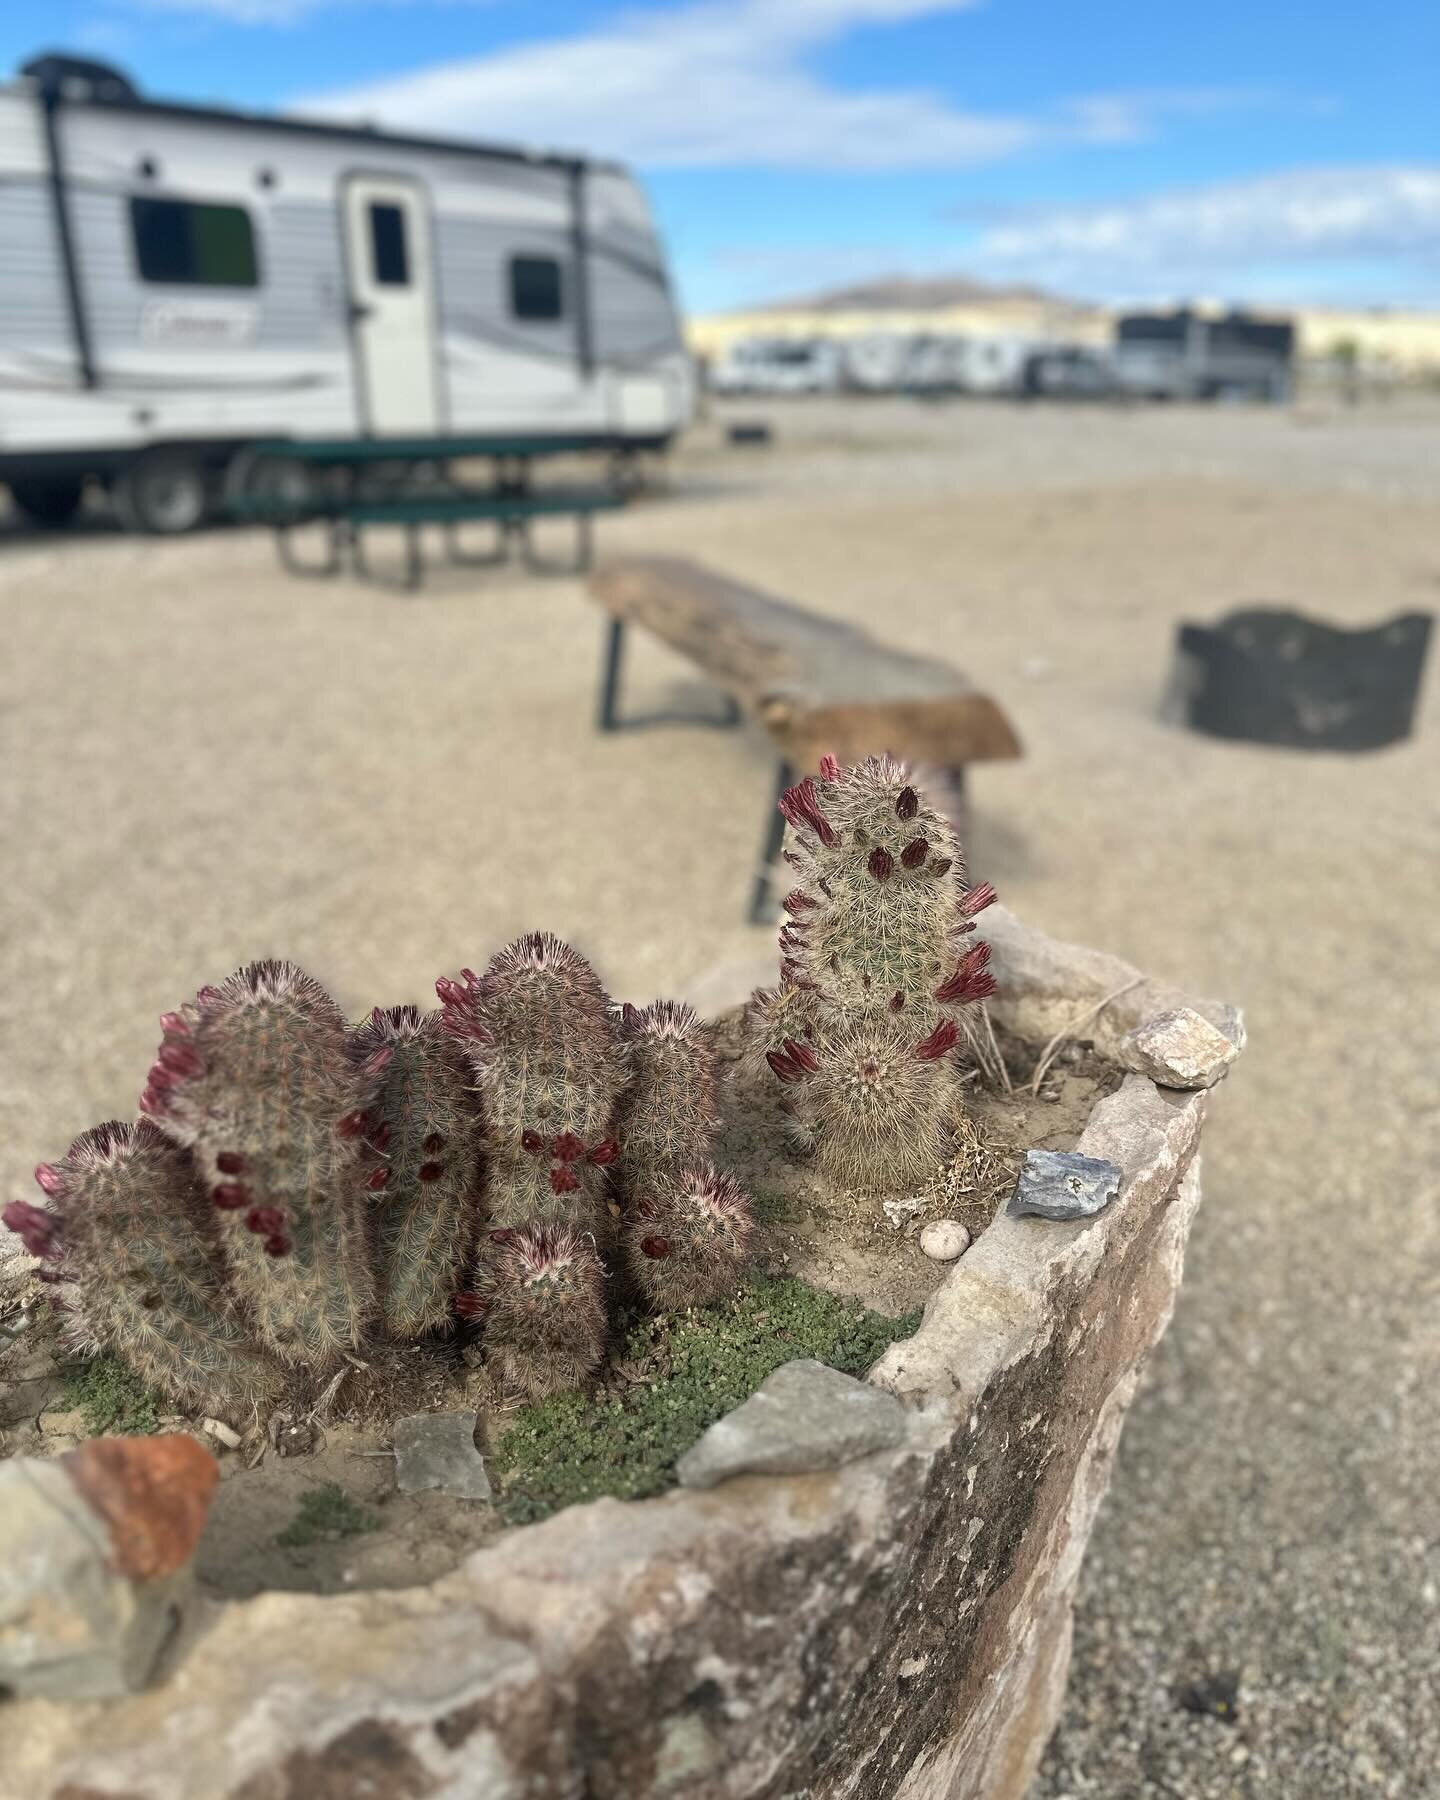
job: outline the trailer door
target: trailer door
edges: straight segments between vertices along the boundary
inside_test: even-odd
[[[373,435],[434,434],[441,429],[433,268],[426,196],[420,184],[398,177],[357,174],[347,178],[341,191],[350,292],[350,308],[362,412],[366,430]]]

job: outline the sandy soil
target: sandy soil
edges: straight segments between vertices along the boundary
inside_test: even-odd
[[[1012,710],[1028,757],[977,774],[972,869],[1045,930],[1094,942],[1182,983],[1247,1005],[1253,1046],[1211,1115],[1203,1207],[1177,1318],[1133,1415],[1083,1582],[1070,1701],[1037,1789],[1040,1796],[1436,1794],[1440,1761],[1440,1115],[1435,1107],[1437,753],[1427,714],[1410,744],[1342,759],[1212,743],[1162,726],[1156,715],[1176,623],[1258,600],[1298,603],[1344,622],[1437,605],[1440,420],[1422,410],[1350,416],[877,405],[769,407],[779,435],[771,451],[728,451],[704,428],[672,468],[670,494],[601,525],[601,548],[678,551],[963,664]],[[740,922],[772,778],[761,737],[674,729],[601,738],[591,729],[600,623],[576,582],[453,573],[414,598],[282,576],[262,535],[222,532],[171,545],[93,533],[62,540],[14,533],[1,540],[0,789],[7,922],[0,953],[0,1193],[27,1194],[29,1166],[88,1124],[132,1109],[165,1007],[253,955],[292,954],[352,1008],[426,998],[433,981],[533,925],[571,934],[625,998],[684,989],[764,940]],[[637,707],[697,698],[697,682],[660,648],[636,644],[628,677]],[[1188,1712],[1176,1696],[1203,1677],[1238,1679],[1235,1722]]]

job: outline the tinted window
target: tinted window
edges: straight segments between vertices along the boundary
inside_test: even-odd
[[[377,284],[403,286],[409,283],[405,221],[402,209],[398,205],[377,203],[369,207],[373,278]]]
[[[149,283],[238,287],[255,287],[258,283],[258,268],[251,216],[241,207],[135,197],[129,202],[136,257],[141,279]]]
[[[548,257],[518,256],[511,259],[510,268],[511,302],[513,315],[518,319],[533,320],[556,320],[562,316],[563,306],[561,265],[556,259]]]

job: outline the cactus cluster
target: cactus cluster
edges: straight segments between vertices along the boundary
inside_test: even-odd
[[[36,1169],[48,1207],[14,1201],[0,1217],[25,1240],[69,1317],[74,1340],[113,1352],[180,1403],[244,1410],[278,1397],[290,1372],[321,1376],[373,1336],[414,1341],[460,1318],[483,1323],[487,1354],[505,1381],[533,1395],[575,1385],[596,1369],[605,1352],[616,1264],[650,1303],[670,1307],[707,1302],[738,1282],[749,1237],[749,1206],[739,1188],[702,1161],[715,1127],[714,1062],[703,1027],[683,1007],[615,1008],[584,958],[549,934],[530,934],[500,951],[483,974],[438,981],[439,1011],[379,1007],[356,1029],[322,987],[289,962],[256,962],[161,1019],[163,1037],[132,1124],[113,1122],[82,1135],[59,1162]]]
[[[922,1184],[946,1155],[949,1131],[961,1104],[955,1050],[962,1036],[961,1009],[995,992],[987,943],[972,940],[976,915],[996,897],[989,885],[967,888],[961,848],[952,824],[918,792],[905,768],[887,756],[846,768],[824,757],[818,780],[810,776],[786,791],[779,804],[789,826],[785,858],[796,872],[797,884],[784,900],[779,986],[756,993],[749,1009],[750,1038],[759,1064],[783,1084],[797,1147],[814,1153],[819,1168],[836,1184],[864,1194],[900,1192]]]

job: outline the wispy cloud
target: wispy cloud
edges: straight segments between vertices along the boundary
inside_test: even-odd
[[[1216,111],[1236,98],[1213,90],[1191,95],[1167,90],[1079,99],[1043,116],[970,111],[925,87],[847,89],[825,79],[811,67],[817,52],[859,30],[969,10],[978,0],[700,0],[686,6],[625,12],[596,30],[565,38],[531,42],[490,55],[441,63],[376,83],[296,99],[299,111],[366,118],[394,126],[486,134],[603,150],[651,167],[771,167],[839,171],[971,166],[1011,156],[1047,142],[1131,142],[1178,112]]]
[[[323,11],[354,10],[355,0],[128,0],[134,10],[180,16],[222,24],[257,27],[288,27]],[[374,8],[432,6],[493,5],[498,0],[361,0],[361,4]]]
[[[1427,267],[1440,274],[1440,165],[1374,165],[1306,169],[1156,195],[1121,204],[1063,209],[986,226],[967,251],[967,260],[977,268],[1096,292],[1216,289],[1251,270],[1295,268],[1297,280],[1316,264],[1373,263]]]

